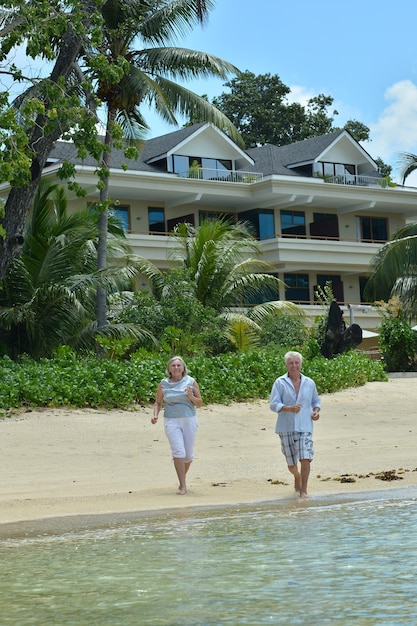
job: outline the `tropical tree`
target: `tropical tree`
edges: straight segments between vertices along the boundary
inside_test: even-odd
[[[78,147],[80,156],[90,153],[99,161],[103,203],[107,199],[105,189],[111,150],[114,141],[120,141],[124,130],[133,137],[147,126],[139,112],[140,104],[151,104],[163,118],[175,124],[177,112],[189,115],[198,109],[204,119],[226,128],[238,140],[238,134],[226,117],[205,100],[176,84],[175,80],[214,75],[224,77],[238,70],[215,56],[165,45],[196,24],[203,23],[214,4],[214,0],[123,0],[111,1],[79,0],[29,3],[24,0],[9,0],[0,12],[0,63],[18,46],[25,45],[28,58],[51,62],[52,68],[49,77],[30,78],[11,62],[0,72],[20,84],[29,82],[30,86],[16,101],[17,111],[10,106],[8,91],[0,94],[0,183],[8,181],[12,186],[4,208],[0,213],[0,264],[0,278],[4,273],[8,264],[19,252],[26,218],[48,156],[56,140],[62,137],[71,138]],[[102,102],[107,106],[107,130],[104,146],[97,136],[97,109]],[[99,264],[104,266],[106,214],[103,210]],[[68,179],[75,168],[66,162],[61,171],[62,177]],[[143,49],[134,49],[136,39],[144,44]]]
[[[369,301],[381,300],[387,302],[392,298],[398,297],[401,304],[403,318],[410,321],[417,317],[417,224],[412,222],[394,233],[390,241],[382,247],[372,261],[372,273],[367,283],[364,295]],[[411,173],[417,169],[417,155],[410,153],[402,153],[401,157],[402,168],[401,173],[403,185]]]
[[[372,261],[372,272],[365,289],[365,296],[369,301],[380,300],[388,301],[391,297],[396,296],[400,299],[405,319],[411,320],[417,318],[417,223],[407,225],[393,234],[393,238],[382,247]]]
[[[101,180],[100,191],[100,234],[98,252],[98,268],[104,268],[106,257],[106,240],[109,198],[109,174],[113,145],[119,145],[122,138],[137,147],[148,128],[141,111],[142,104],[151,104],[164,120],[177,124],[176,113],[188,115],[198,112],[201,118],[227,128],[236,141],[240,141],[237,131],[226,117],[204,98],[197,95],[175,81],[199,77],[217,76],[224,78],[238,69],[229,63],[209,54],[166,45],[184,34],[196,24],[204,21],[213,3],[208,0],[108,0],[102,5],[103,27],[103,37],[99,44],[86,50],[85,59],[86,71],[95,85],[98,99],[106,108],[105,137],[99,172]],[[97,318],[99,327],[106,324],[106,293],[100,288],[97,295]],[[136,153],[131,150],[130,157]]]
[[[402,180],[402,184],[405,184],[406,179],[415,171],[417,170],[417,155],[411,153],[405,152],[400,154],[399,159],[400,173]]]
[[[96,40],[101,34],[101,15],[96,0],[73,0],[69,2],[28,2],[24,0],[8,0],[0,9],[0,62],[4,63],[0,70],[5,80],[14,81],[15,86],[30,85],[25,94],[17,99],[16,106],[12,106],[9,91],[0,92],[0,183],[9,182],[11,187],[5,205],[0,207],[0,279],[4,274],[9,264],[20,252],[25,222],[49,154],[55,142],[66,132],[75,127],[83,129],[83,137],[92,137],[95,133],[96,118],[80,99],[79,82],[74,80],[76,62],[87,39]],[[27,76],[10,58],[14,51],[24,48],[29,59],[53,65],[48,78]]]
[[[212,311],[215,311],[223,323],[227,322],[225,333],[229,340],[239,349],[254,344],[254,334],[259,333],[262,320],[273,311],[285,311],[299,317],[303,316],[302,309],[293,303],[270,298],[272,294],[278,295],[282,282],[272,274],[273,268],[270,264],[256,257],[261,254],[259,244],[253,237],[249,227],[245,222],[231,223],[225,216],[214,220],[210,219],[204,220],[198,228],[186,223],[179,224],[170,236],[173,242],[170,257],[174,267],[183,271],[183,291],[192,290],[197,300]],[[140,260],[140,271],[146,276],[157,299],[172,301],[173,286],[170,280],[170,271],[164,273],[150,262],[144,259]],[[249,307],[250,315],[244,313]]]
[[[86,210],[68,214],[66,197],[62,187],[41,183],[36,194],[33,209],[25,232],[21,255],[11,263],[0,287],[0,343],[10,356],[27,353],[34,357],[48,356],[62,343],[77,348],[94,347],[97,333],[94,302],[96,289],[100,285],[113,292],[117,292],[130,285],[135,275],[135,268],[126,261],[129,250],[122,229],[115,224],[111,224],[109,255],[112,261],[105,271],[97,271],[97,216]],[[149,333],[135,326],[110,324],[99,330],[103,336],[118,338],[128,334],[137,339],[144,336],[148,339]]]

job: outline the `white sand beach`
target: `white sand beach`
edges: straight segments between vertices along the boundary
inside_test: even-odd
[[[274,432],[276,417],[269,409],[269,401],[203,406],[198,412],[199,426],[195,451],[195,460],[188,475],[188,493],[183,496],[176,495],[177,481],[161,419],[157,425],[151,425],[152,407],[138,407],[133,411],[117,411],[60,409],[33,410],[0,420],[0,470],[2,478],[0,489],[0,524],[8,525],[27,520],[42,520],[65,516],[100,515],[202,506],[275,501],[297,496],[280,450],[279,438]],[[372,491],[417,485],[416,435],[417,431],[417,378],[397,377],[385,382],[373,382],[361,387],[322,396],[321,418],[315,425],[315,454],[309,482],[310,499],[320,495]],[[380,480],[394,476],[397,480]]]

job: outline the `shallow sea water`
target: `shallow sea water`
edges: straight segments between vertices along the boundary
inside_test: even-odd
[[[279,625],[356,626],[417,625],[417,489],[359,496],[355,498],[313,498],[305,502],[296,500],[252,506],[237,506],[220,509],[184,509],[138,517],[127,524],[115,521],[100,528],[50,535],[13,537],[0,539],[0,624],[18,626],[106,626],[130,626]]]

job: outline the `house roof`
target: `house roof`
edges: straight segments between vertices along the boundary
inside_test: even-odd
[[[277,146],[269,144],[249,149],[245,152],[236,146],[240,154],[247,157],[247,161],[242,164],[245,170],[261,173],[265,176],[274,175],[293,176],[298,177],[302,174],[293,169],[298,165],[319,161],[322,156],[325,161],[325,154],[343,138],[361,154],[364,161],[369,163],[369,169],[376,171],[376,164],[346,130],[342,129],[330,133],[283,146]],[[111,157],[111,168],[121,169],[124,163],[130,170],[150,172],[161,172],[160,168],[153,164],[174,152],[176,147],[185,144],[187,140],[197,134],[204,133],[206,129],[213,128],[210,124],[200,123],[154,138],[145,141],[137,160],[131,160],[124,157],[123,150],[113,150]],[[67,142],[58,142],[50,155],[49,163],[56,161],[69,160],[77,165],[96,166],[97,164],[92,157],[87,157],[83,160],[77,157],[77,152],[74,144]],[[225,141],[230,142],[228,137],[224,136]],[[216,129],[221,137],[222,132]]]

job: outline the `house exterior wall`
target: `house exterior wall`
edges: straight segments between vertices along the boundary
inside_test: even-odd
[[[173,154],[231,160],[235,167],[263,173],[263,177],[253,181],[237,182],[230,180],[204,180],[185,178],[149,167],[128,169],[112,168],[110,174],[110,196],[128,209],[129,221],[128,236],[133,252],[150,260],[161,269],[167,269],[171,263],[168,252],[173,242],[167,237],[168,223],[191,215],[196,226],[202,214],[256,215],[256,211],[272,211],[274,219],[274,233],[266,238],[259,237],[263,259],[271,263],[271,270],[283,280],[285,276],[300,275],[309,277],[306,299],[302,304],[313,318],[317,315],[314,290],[320,276],[330,275],[340,277],[343,294],[342,306],[361,303],[361,283],[371,271],[371,261],[382,245],[382,241],[362,240],[360,223],[363,218],[386,220],[388,237],[408,222],[415,220],[417,215],[417,188],[381,187],[376,179],[375,185],[331,184],[320,178],[296,175],[282,164],[274,170],[271,163],[267,164],[254,161],[219,131],[208,125],[167,150],[166,158]],[[321,161],[356,164],[359,170],[369,172],[375,165],[370,156],[351,138],[342,133],[320,154],[309,156],[310,162]],[[97,180],[94,169],[83,164],[77,167],[77,181],[88,191],[85,199],[70,198],[69,205],[73,211],[98,200]],[[337,216],[338,236],[329,236],[311,235],[311,225],[314,221],[314,213]],[[283,234],[281,226],[281,211],[304,213],[305,220],[305,234]],[[148,214],[149,207],[161,208],[164,212],[165,232],[150,233]],[[358,323],[363,323],[365,328],[374,328],[378,317],[357,311]],[[278,296],[285,300],[286,294],[283,288]],[[44,174],[53,177],[53,171]],[[270,168],[274,173],[265,173]],[[162,158],[158,152],[157,161]],[[304,163],[301,155],[299,163]]]

